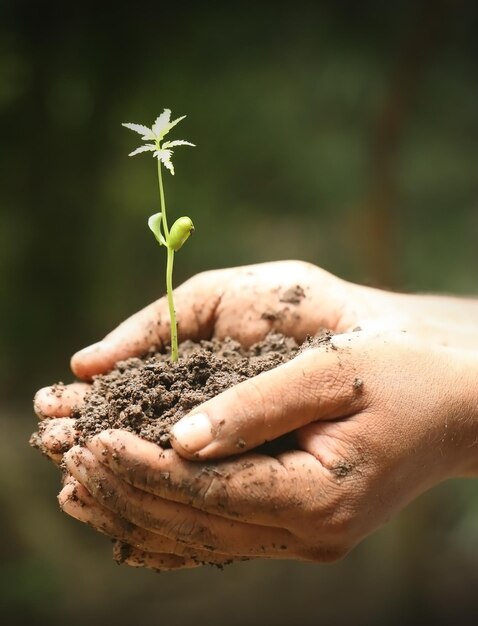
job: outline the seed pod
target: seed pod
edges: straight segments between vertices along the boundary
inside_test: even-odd
[[[170,230],[168,241],[168,245],[172,250],[177,251],[181,248],[190,235],[194,230],[194,226],[192,220],[188,217],[184,216],[177,219],[172,226]]]

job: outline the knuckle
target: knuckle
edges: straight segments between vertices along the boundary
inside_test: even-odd
[[[297,521],[301,529],[307,529],[307,535],[305,539],[318,536],[329,539],[334,545],[349,544],[359,533],[359,519],[357,513],[357,497],[354,493],[357,488],[356,481],[338,482],[332,476],[325,493],[318,497],[313,497],[303,504],[301,515],[301,519]]]
[[[201,491],[201,504],[207,509],[213,507],[217,509],[225,509],[228,499],[228,491],[224,482],[221,478],[214,473],[214,468],[210,468],[206,466],[203,471],[207,477],[206,482]]]
[[[215,285],[218,279],[218,274],[220,270],[206,270],[196,274],[191,278],[184,283],[183,282],[183,286],[193,290],[193,291],[198,290],[206,289],[208,290]]]

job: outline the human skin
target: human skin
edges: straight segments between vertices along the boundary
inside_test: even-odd
[[[261,557],[329,561],[341,557],[419,494],[450,477],[478,475],[478,321],[478,303],[473,300],[394,294],[350,284],[310,265],[298,262],[284,262],[206,273],[195,277],[176,290],[180,335],[188,338],[231,336],[248,345],[275,328],[300,340],[324,327],[340,333],[324,344],[308,350],[286,364],[238,385],[195,409],[173,429],[173,449],[164,450],[125,431],[105,431],[87,443],[86,449],[74,446],[62,457],[71,476],[59,496],[64,511],[132,547],[119,556],[132,565],[168,569],[194,566],[201,562],[223,563],[231,559]],[[72,370],[82,379],[110,369],[117,360],[141,353],[153,344],[160,348],[169,335],[165,300],[160,300],[123,323],[102,342],[72,357]],[[41,434],[43,449],[57,461],[73,442],[74,424],[68,417],[72,406],[79,403],[88,386],[80,383],[54,392],[47,388],[37,394],[35,404],[39,416],[62,418],[49,421]],[[293,431],[295,448],[273,457],[258,452],[257,445]],[[299,284],[306,295],[297,302],[283,302],[285,291]]]

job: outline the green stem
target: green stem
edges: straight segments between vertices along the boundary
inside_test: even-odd
[[[171,358],[172,362],[178,361],[178,349],[177,326],[173,295],[173,287],[172,282],[174,258],[174,250],[169,247],[169,230],[167,221],[166,208],[163,185],[161,167],[161,163],[158,158],[158,177],[160,201],[164,236],[166,240],[167,252],[166,281],[166,286],[171,328]]]
[[[173,274],[174,252],[172,248],[168,247],[167,254],[166,282],[167,288],[167,294],[171,327],[171,361],[174,362],[178,360],[178,349],[177,326],[175,310],[174,306],[173,293],[172,278]]]
[[[167,242],[169,235],[169,230],[167,222],[166,206],[165,201],[163,185],[161,167],[161,163],[158,158],[158,175],[159,189],[161,212],[162,216],[162,220],[164,235]]]

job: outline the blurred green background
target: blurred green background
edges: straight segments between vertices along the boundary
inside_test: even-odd
[[[199,147],[177,151],[175,177],[166,177],[169,207],[193,217],[197,233],[177,259],[176,283],[204,269],[286,258],[306,259],[350,280],[397,289],[478,294],[478,5],[474,2],[292,2],[73,3],[0,0],[0,334],[0,382],[2,435],[0,439],[0,602],[5,624],[48,624],[55,620],[75,625],[90,620],[117,624],[339,624],[476,624],[478,612],[478,502],[476,481],[449,482],[424,496],[340,563],[326,566],[283,562],[243,563],[219,571],[207,569],[158,575],[113,565],[108,541],[58,512],[55,497],[60,485],[57,470],[26,445],[35,424],[30,401],[36,388],[57,380],[69,380],[69,354],[98,338],[161,292],[161,258],[146,228],[146,219],[157,207],[155,172],[148,157],[127,158],[135,144],[133,135],[119,126],[123,120],[150,124],[164,107],[187,117],[176,136],[191,140]]]

